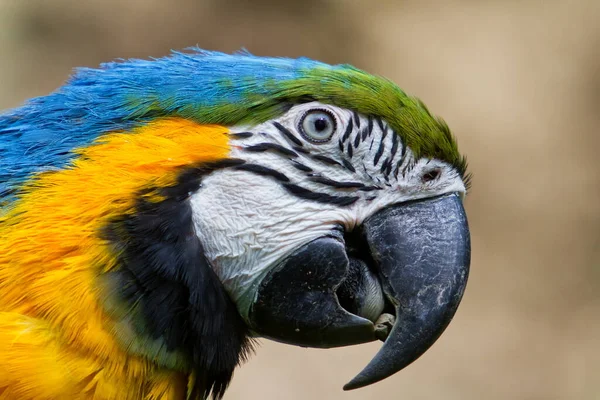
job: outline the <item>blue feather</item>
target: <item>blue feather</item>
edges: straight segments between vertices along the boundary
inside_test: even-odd
[[[32,99],[21,107],[0,115],[0,205],[13,199],[14,191],[35,173],[66,167],[74,157],[73,150],[89,145],[105,132],[126,130],[160,116],[175,115],[198,120],[202,123],[222,123],[224,118],[218,112],[211,116],[209,111],[217,105],[241,103],[250,89],[255,93],[268,95],[267,83],[296,79],[303,70],[330,66],[305,58],[295,59],[255,57],[246,52],[232,55],[195,49],[190,53],[174,52],[171,56],[150,60],[123,60],[102,64],[99,69],[80,68],[66,84],[50,95]]]

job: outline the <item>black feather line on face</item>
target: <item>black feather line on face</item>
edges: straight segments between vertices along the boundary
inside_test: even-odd
[[[407,146],[403,145],[401,147],[401,153],[400,158],[396,165],[394,175],[395,179],[398,179],[398,174],[403,163],[404,163],[406,156],[406,147]]]
[[[359,189],[365,187],[365,185],[359,182],[353,182],[337,181],[324,177],[320,176],[316,176],[309,179],[314,182],[329,186],[340,189]]]
[[[345,168],[349,170],[350,172],[355,173],[356,171],[354,167],[347,159],[343,158],[342,161],[343,164]]]
[[[377,123],[381,131],[384,131],[386,127],[385,127],[382,119],[381,118],[377,118]]]
[[[342,142],[344,142],[348,140],[353,130],[353,122],[352,118],[353,117],[349,118],[346,129],[342,138]]]
[[[392,160],[390,160],[386,163],[386,167],[384,173],[385,180],[388,181],[389,179],[389,177],[392,171]]]
[[[369,136],[371,131],[370,131],[367,129],[363,129],[361,132],[361,139],[364,141]]]
[[[359,115],[355,110],[353,113],[354,120],[354,124],[355,124],[357,129],[361,128],[360,127],[360,119]]]
[[[271,177],[281,182],[288,182],[291,180],[287,176],[280,172],[273,169],[256,164],[243,164],[235,167],[235,169],[254,173],[259,175]]]
[[[381,190],[383,188],[376,186],[366,186],[359,189],[358,190],[365,192],[377,190]]]
[[[251,132],[235,132],[228,134],[234,139],[243,139],[248,138],[253,136],[253,133]]]
[[[130,307],[132,319],[141,323],[133,327],[137,334],[143,337],[163,340],[168,350],[188,356],[196,377],[195,387],[191,389],[196,398],[207,398],[211,393],[214,399],[222,398],[236,366],[246,359],[252,349],[249,331],[223,286],[204,256],[204,250],[193,225],[189,195],[201,186],[202,177],[217,169],[240,166],[245,162],[241,160],[227,160],[186,169],[180,174],[177,184],[171,187],[146,189],[140,192],[133,213],[114,218],[103,230],[100,235],[109,242],[118,258],[119,268],[108,273],[121,302]],[[157,202],[150,200],[152,192],[157,194],[164,199]]]
[[[380,159],[383,154],[385,146],[384,138],[382,136],[379,147],[375,155],[374,159],[373,166],[377,165]]]
[[[341,206],[347,206],[352,204],[359,199],[354,196],[336,196],[313,191],[291,183],[289,178],[282,173],[273,169],[257,164],[244,164],[233,167],[236,169],[252,173],[261,176],[273,178],[282,183],[284,188],[290,193],[300,198],[317,202],[324,204],[331,204]],[[314,182],[339,189],[356,189],[361,190],[367,186],[359,182],[341,182],[319,176],[313,176],[309,179]],[[300,171],[304,168],[311,170],[302,164],[296,162],[294,165],[298,167],[301,166]]]
[[[306,172],[313,172],[313,169],[301,163],[296,160],[289,160],[292,162],[292,166],[301,171]]]
[[[292,194],[298,197],[309,200],[325,204],[332,204],[340,206],[348,206],[356,202],[360,198],[353,196],[333,196],[328,194],[315,192],[312,191],[294,184],[284,184],[284,187]]]
[[[261,152],[272,151],[279,154],[290,157],[298,157],[297,153],[281,145],[273,143],[266,142],[244,147],[244,150],[250,152]]]
[[[299,147],[295,146],[293,146],[293,150],[297,152],[297,153],[306,154],[310,154],[310,151],[304,148]]]
[[[360,145],[361,137],[361,131],[359,131],[356,136],[354,140],[354,146],[356,149]]]
[[[312,158],[316,161],[322,162],[328,165],[333,165],[337,166],[341,165],[339,162],[329,157],[321,155],[313,155]]]
[[[295,145],[299,147],[302,147],[303,145],[302,141],[298,138],[290,131],[278,122],[274,121],[273,124],[279,131],[279,132]]]
[[[386,176],[383,177],[387,180],[388,179],[387,175],[389,174],[385,174],[391,161],[389,158],[386,158],[382,163],[381,167],[380,168],[380,172]]]
[[[398,136],[394,131],[392,134],[392,148],[390,154],[390,159],[393,159],[398,149],[399,141]]]
[[[387,136],[388,132],[387,128],[386,130],[385,128],[382,132],[382,139],[381,137],[382,142],[384,141]]]

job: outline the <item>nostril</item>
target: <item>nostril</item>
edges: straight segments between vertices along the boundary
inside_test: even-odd
[[[433,181],[439,178],[441,174],[441,170],[439,169],[434,169],[424,173],[421,178],[423,183],[425,183]]]

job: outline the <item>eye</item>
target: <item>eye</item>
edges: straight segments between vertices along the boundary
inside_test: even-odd
[[[336,129],[336,121],[332,114],[328,111],[319,109],[320,110],[312,110],[305,113],[299,123],[299,130],[305,138],[313,142],[320,143],[329,141]]]

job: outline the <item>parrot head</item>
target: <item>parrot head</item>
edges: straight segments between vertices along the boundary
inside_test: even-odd
[[[449,129],[418,100],[407,95],[392,82],[347,65],[332,66],[307,59],[262,58],[244,54],[229,55],[196,50],[150,61],[134,60],[105,64],[99,69],[82,69],[60,90],[9,113],[0,120],[0,133],[13,138],[10,145],[0,146],[4,182],[0,187],[9,213],[45,184],[27,185],[27,181],[51,178],[56,189],[57,172],[75,175],[96,164],[94,179],[80,177],[79,190],[90,202],[62,197],[64,202],[79,201],[89,218],[102,222],[76,233],[96,237],[107,255],[93,257],[98,303],[114,323],[110,331],[129,352],[167,368],[194,371],[202,395],[222,396],[235,367],[247,356],[255,336],[304,347],[331,348],[381,340],[384,344],[370,363],[343,388],[352,390],[382,380],[412,363],[436,341],[454,316],[465,289],[470,263],[470,238],[463,202],[469,179],[465,162]],[[100,207],[92,206],[101,193],[113,193]]]

